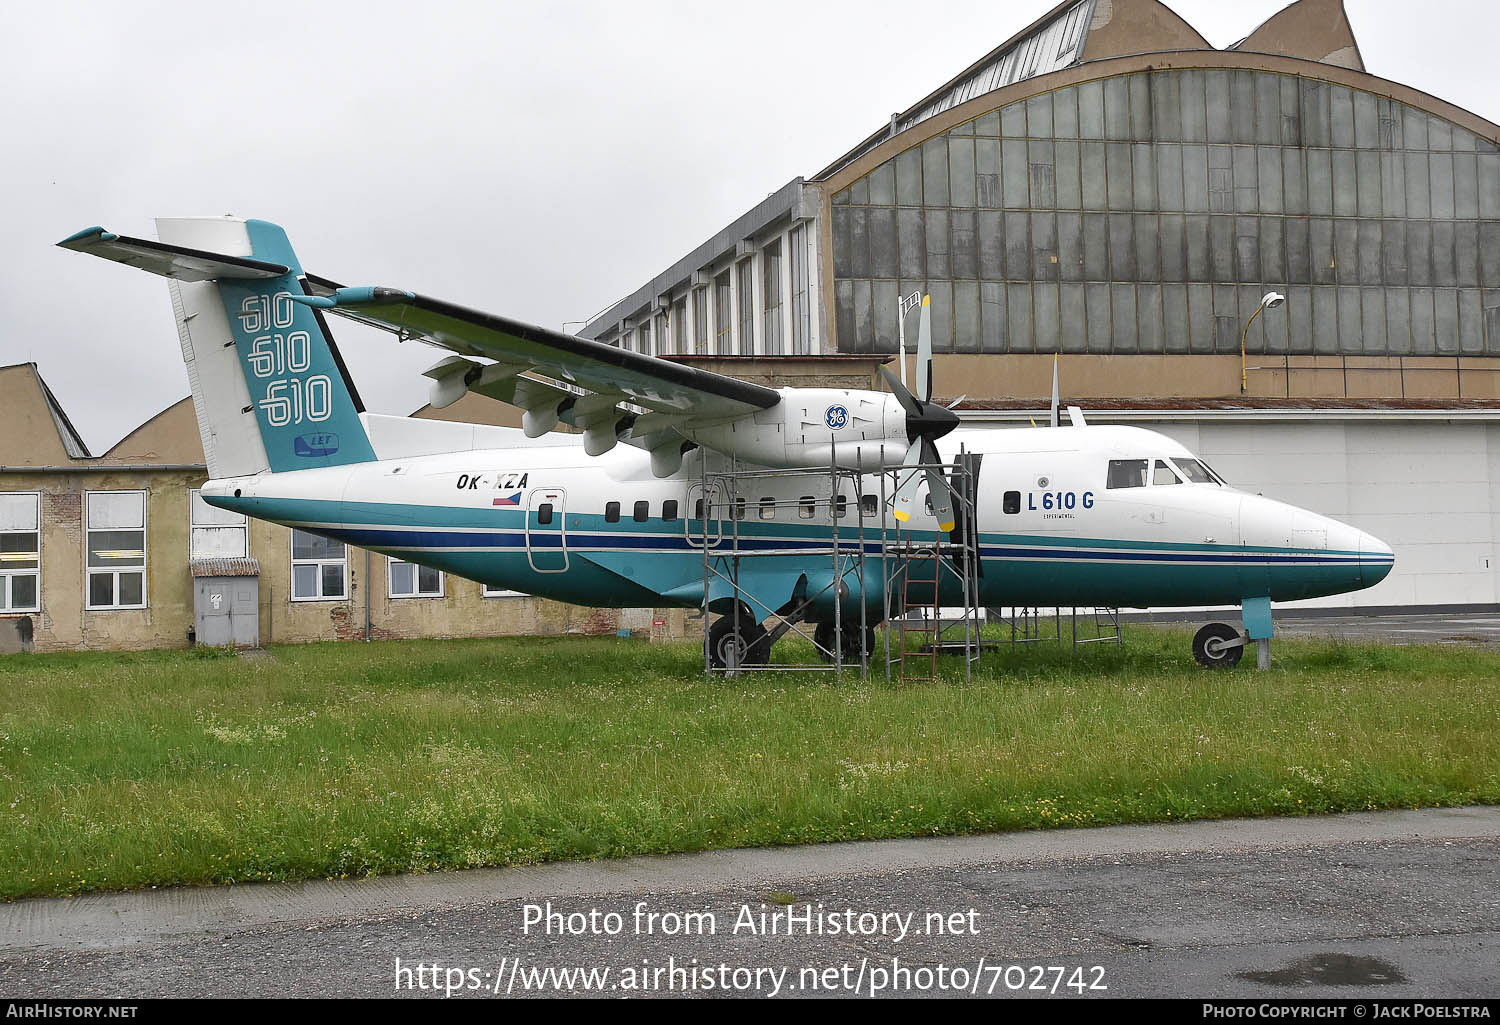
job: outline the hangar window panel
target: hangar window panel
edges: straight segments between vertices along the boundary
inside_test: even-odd
[[[1243,213],[1256,212],[1259,208],[1259,195],[1257,179],[1257,162],[1255,150],[1248,147],[1233,147],[1231,151],[1234,194],[1234,210]]]
[[[1291,76],[1280,76],[1280,86],[1281,142],[1284,146],[1299,147],[1303,145],[1300,120],[1300,97],[1299,80]]]
[[[40,493],[0,493],[0,613],[40,612]]]
[[[1106,160],[1106,190],[1108,207],[1112,210],[1121,210],[1130,209],[1132,205],[1132,147],[1125,143],[1110,143],[1105,146]]]
[[[1156,354],[1164,351],[1162,332],[1162,286],[1154,284],[1142,284],[1135,287],[1136,297],[1136,324],[1137,352]]]
[[[395,558],[388,558],[388,596],[393,599],[414,598],[440,598],[444,596],[444,574],[434,568],[406,562]]]
[[[1455,260],[1455,225],[1448,221],[1435,221],[1431,223],[1432,283],[1440,287],[1452,287],[1458,284]]]
[[[999,281],[1005,277],[1004,265],[1005,255],[1003,216],[999,211],[980,211],[977,218],[977,238],[980,278]],[[914,272],[903,266],[903,277],[919,279],[926,276],[918,271]]]
[[[1104,107],[1105,135],[1107,139],[1117,140],[1130,139],[1131,133],[1129,98],[1129,84],[1126,77],[1115,77],[1104,81]]]
[[[1338,351],[1339,332],[1338,319],[1338,306],[1336,290],[1330,287],[1313,288],[1312,332],[1313,340],[1313,351],[1320,354],[1332,354]]]
[[[925,279],[927,274],[925,230],[923,212],[920,208],[902,208],[897,211],[897,230],[899,254],[899,277],[911,279]]]
[[[1187,143],[1202,143],[1208,139],[1208,114],[1203,107],[1203,71],[1187,71],[1179,77],[1178,95],[1182,102],[1182,142]]]
[[[1204,86],[1207,117],[1207,138],[1209,142],[1226,143],[1231,141],[1231,116],[1228,72],[1221,70],[1211,70],[1204,73]]]
[[[1483,221],[1478,226],[1480,251],[1480,268],[1481,286],[1492,288],[1500,286],[1500,222],[1492,221]]]
[[[1047,353],[1061,351],[1061,321],[1059,303],[1059,287],[1055,284],[1037,283],[1033,289],[1034,345],[1027,339],[1012,338],[1008,347],[1009,352],[1024,352],[1035,351]]]
[[[1363,285],[1377,285],[1382,283],[1382,227],[1380,222],[1375,220],[1361,220],[1356,223],[1358,266],[1358,282]]]
[[[1256,74],[1251,76],[1254,82],[1255,96],[1255,142],[1261,146],[1281,144],[1282,139],[1281,76],[1266,74]]]
[[[791,230],[789,238],[790,277],[791,285],[792,355],[811,355],[811,317],[809,269],[807,249],[808,230],[800,225]]]
[[[1254,217],[1241,217],[1234,220],[1234,241],[1235,271],[1234,280],[1244,282],[1256,282],[1263,279],[1260,261],[1259,221]]]
[[[1428,159],[1428,167],[1431,204],[1431,217],[1445,219],[1454,217],[1454,190],[1455,186],[1453,157],[1451,153],[1431,153]]]
[[[1084,280],[1103,281],[1108,279],[1109,240],[1108,235],[1108,216],[1104,214],[1090,213],[1083,215]]]
[[[1479,217],[1477,166],[1477,157],[1472,154],[1458,153],[1453,156],[1453,171],[1455,200],[1454,217],[1472,219]]]
[[[1284,221],[1277,217],[1264,217],[1259,220],[1259,256],[1262,279],[1268,283],[1288,281],[1284,256]]]
[[[1157,220],[1157,229],[1160,241],[1161,280],[1172,282],[1183,282],[1187,280],[1185,218],[1176,214],[1162,214]]]
[[[1425,288],[1411,289],[1410,298],[1412,340],[1412,352],[1416,355],[1432,355],[1437,353],[1433,296],[1432,290]]]
[[[1457,289],[1439,288],[1433,291],[1434,324],[1437,352],[1444,355],[1456,355],[1460,353],[1460,325]]]
[[[1136,290],[1134,284],[1115,284],[1110,287],[1111,305],[1111,352],[1134,353],[1138,350],[1138,329],[1136,317]]]
[[[1080,164],[1081,207],[1088,210],[1101,210],[1107,207],[1106,157],[1104,143],[1084,141],[1079,146]]]
[[[1005,352],[1007,332],[1005,285],[997,282],[980,282],[982,351],[992,353]]]
[[[914,148],[901,153],[895,158],[896,198],[898,204],[905,206],[919,206],[923,200],[922,175],[922,152]]]
[[[971,210],[953,210],[950,221],[950,248],[951,276],[955,279],[974,279],[978,277],[978,254],[976,232],[976,212]],[[888,276],[894,278],[898,276],[894,269]]]
[[[1410,354],[1413,350],[1412,342],[1410,296],[1409,290],[1404,288],[1387,288],[1385,292],[1387,343],[1388,351],[1393,354]]]
[[[1085,301],[1087,321],[1088,352],[1104,354],[1110,351],[1112,329],[1111,318],[1110,286],[1106,283],[1091,283],[1085,286]]]
[[[1389,351],[1386,333],[1385,306],[1383,291],[1377,288],[1364,288],[1360,290],[1361,304],[1362,339],[1365,352],[1373,354],[1383,354]]]
[[[1303,151],[1292,148],[1283,148],[1281,152],[1282,210],[1289,214],[1304,214],[1309,212],[1308,203],[1306,164]]]
[[[733,351],[732,326],[733,325],[731,275],[727,269],[715,278],[715,352],[720,355],[731,355]]]
[[[1069,87],[1055,91],[1052,95],[1052,112],[1053,134],[1056,138],[1075,139],[1079,137],[1078,102],[1076,87]]]
[[[1008,330],[1006,336],[1008,347],[1012,339],[1028,338],[1033,336],[1032,303],[1031,288],[1029,284],[1012,283],[1005,286],[1006,294],[1006,314]]]
[[[708,349],[708,288],[693,288],[693,353],[706,353]]]
[[[1189,329],[1188,339],[1189,351],[1195,353],[1210,353],[1214,351],[1214,333],[1216,329],[1214,319],[1212,289],[1209,285],[1194,284],[1188,287],[1188,307]]]
[[[1500,153],[1482,153],[1477,156],[1479,200],[1479,216],[1486,220],[1500,219]]]
[[[932,307],[931,324],[933,349],[938,352],[954,352],[954,284],[948,281],[931,281],[928,287],[931,298]]]
[[[1209,218],[1210,236],[1210,244],[1211,280],[1215,282],[1230,282],[1236,280],[1234,264],[1235,256],[1234,233],[1234,218],[1227,216],[1214,216]]]
[[[1424,153],[1406,153],[1404,159],[1404,169],[1406,188],[1406,203],[1408,216],[1416,218],[1425,218],[1432,215],[1432,210],[1428,155]]]
[[[1405,156],[1401,153],[1383,152],[1379,154],[1381,182],[1381,215],[1388,217],[1406,217]]]
[[[1261,147],[1254,151],[1258,206],[1261,213],[1280,213],[1283,209],[1283,191],[1281,154],[1277,148]]]
[[[1162,351],[1169,353],[1185,353],[1189,351],[1188,289],[1184,285],[1170,284],[1162,286]]]
[[[1052,143],[1044,141],[1033,141],[1028,144],[1030,201],[1032,208],[1049,209],[1056,207],[1056,176]]]
[[[1327,215],[1332,213],[1334,208],[1334,178],[1332,164],[1332,153],[1327,150],[1310,149],[1306,151],[1307,211],[1315,215]]]
[[[1328,97],[1330,124],[1330,141],[1332,146],[1346,149],[1353,148],[1355,144],[1355,121],[1353,97],[1349,89],[1344,86],[1326,86]]]
[[[1054,281],[1059,278],[1057,228],[1055,215],[1049,211],[1030,214],[1031,241],[1033,254],[1032,276],[1035,280]],[[956,259],[954,278],[971,276],[959,274]]]
[[[854,331],[851,350],[865,352],[872,351],[874,340],[874,332],[872,310],[872,283],[867,280],[856,280],[853,284],[853,296],[852,311]]]
[[[1381,221],[1380,229],[1381,241],[1381,271],[1383,283],[1387,285],[1404,285],[1408,283],[1407,270],[1407,226],[1404,221],[1396,220]]]
[[[1407,226],[1407,272],[1408,282],[1413,285],[1427,286],[1432,284],[1431,244],[1432,240],[1432,224],[1426,221],[1408,221]]]
[[[1003,205],[1001,170],[1001,143],[999,139],[984,138],[975,140],[975,201],[978,206],[988,208],[995,208]]]
[[[1308,221],[1308,249],[1311,266],[1311,279],[1313,283],[1324,284],[1333,283],[1336,279],[1337,265],[1334,246],[1334,221],[1324,218],[1313,218]]]
[[[1046,94],[1030,97],[1026,104],[1026,115],[1028,127],[1028,135],[1033,138],[1047,138],[1053,136],[1051,98]]]
[[[1362,350],[1364,334],[1360,292],[1358,288],[1342,287],[1337,289],[1338,301],[1338,352],[1358,352]]]
[[[1359,282],[1358,222],[1350,219],[1334,220],[1334,242],[1336,281],[1341,284],[1354,284]]]
[[[1306,78],[1298,80],[1300,91],[1299,124],[1302,145],[1313,147],[1325,147],[1331,145],[1329,123],[1329,105],[1326,85],[1321,82]]]
[[[203,501],[200,490],[189,491],[190,519],[190,558],[243,558],[248,556],[248,519],[245,515],[213,507]]]
[[[1425,151],[1428,147],[1426,117],[1409,107],[1403,106],[1401,110],[1402,133],[1402,148],[1411,151]]]
[[[1025,113],[1025,105],[1021,103],[1015,103],[1006,106],[1000,112],[1001,123],[1000,132],[1000,137],[1012,139],[1023,138],[1027,135]]]
[[[1063,284],[1059,288],[1061,351],[1065,353],[1084,353],[1087,347],[1086,294],[1084,286],[1076,284]]]
[[[1174,141],[1181,139],[1181,112],[1178,75],[1170,73],[1153,72],[1147,75],[1151,115],[1151,137],[1158,141]]]
[[[1355,171],[1357,194],[1357,214],[1362,217],[1378,217],[1382,214],[1384,199],[1380,168],[1381,154],[1373,151],[1355,153]]]
[[[981,343],[981,303],[978,283],[973,281],[958,281],[953,284],[954,335],[954,352],[979,352]],[[896,298],[893,292],[891,301],[894,307]]]
[[[1082,241],[1083,219],[1079,213],[1064,212],[1057,215],[1057,244],[1058,276],[1062,281],[1083,281],[1084,261]]]
[[[1095,81],[1081,84],[1077,87],[1078,113],[1078,134],[1081,139],[1104,139],[1104,120],[1103,87],[1101,82]]]
[[[878,280],[870,283],[871,297],[874,351],[892,353],[897,351],[898,335],[897,312],[900,294],[896,280]]]
[[[1171,144],[1157,144],[1154,148],[1152,160],[1156,178],[1156,194],[1159,208],[1163,211],[1180,211],[1184,209],[1182,147]]]
[[[783,350],[782,311],[782,261],[780,240],[775,240],[763,249],[761,257],[763,309],[762,353],[766,355],[781,355]],[[883,244],[890,255],[894,257],[894,225],[891,223],[890,239]],[[890,211],[869,211],[873,215],[877,214],[890,221]],[[890,270],[894,273],[894,259]]]
[[[923,185],[923,202],[930,207],[944,207],[949,205],[949,177],[947,163],[947,152],[946,137],[941,136],[923,144],[921,148],[922,177]]]
[[[1006,247],[1006,277],[1012,280],[1027,280],[1031,278],[1032,258],[1029,227],[1030,217],[1025,213],[1007,213],[1004,217],[1004,227]]]
[[[738,320],[737,352],[743,355],[755,354],[754,326],[755,322],[754,267],[754,259],[746,259],[738,264],[736,270],[737,284]],[[856,252],[861,248],[860,234],[857,230],[855,241]],[[861,276],[866,272],[862,267],[855,272]],[[856,266],[860,263],[856,255]]]
[[[1454,255],[1456,267],[1456,283],[1463,287],[1477,287],[1480,283],[1480,274],[1481,257],[1479,245],[1479,226],[1471,221],[1461,221],[1448,225],[1454,236]]]
[[[932,279],[948,279],[951,275],[951,268],[949,258],[950,234],[949,211],[930,209],[926,212],[926,256],[927,276]]]
[[[895,183],[895,167],[893,161],[886,161],[869,174],[868,179],[871,205],[881,205],[885,206],[894,205],[896,188]]]
[[[1378,103],[1376,96],[1361,90],[1353,92],[1354,122],[1354,145],[1362,149],[1379,149],[1383,146]]]
[[[347,549],[345,544],[294,528],[291,533],[293,601],[341,600],[347,598]]]
[[[1307,287],[1295,286],[1286,290],[1287,300],[1285,305],[1289,344],[1289,351],[1299,353],[1309,353],[1313,351],[1312,306],[1311,290]]]
[[[949,137],[948,144],[949,192],[951,205],[957,207],[971,207],[975,205],[975,141],[971,138]]]
[[[1427,117],[1428,149],[1434,151],[1451,151],[1453,147],[1452,128],[1449,123],[1435,116]]]
[[[1347,217],[1357,215],[1357,187],[1355,154],[1351,151],[1335,150],[1331,152],[1331,167],[1333,186],[1333,211],[1336,216]]]
[[[1207,212],[1211,205],[1209,187],[1208,152],[1207,147],[1195,144],[1181,147],[1184,196],[1183,209],[1188,212]]]
[[[1030,206],[1029,191],[1029,169],[1026,141],[1021,139],[1006,139],[1001,142],[1001,160],[1002,200],[1003,206],[1013,209],[1022,209]]]
[[[1458,292],[1459,343],[1460,352],[1465,355],[1484,355],[1484,314],[1481,295],[1478,289],[1465,289]]]
[[[114,492],[88,492],[85,497],[86,513],[87,588],[86,608],[90,610],[145,608],[146,538],[146,491],[118,491]]]
[[[1056,206],[1060,209],[1077,210],[1082,208],[1082,186],[1079,144],[1071,141],[1054,143],[1054,198]]]
[[[1110,257],[1110,281],[1132,281],[1136,279],[1136,252],[1134,243],[1133,218],[1128,214],[1109,214],[1108,219],[1108,246]]]

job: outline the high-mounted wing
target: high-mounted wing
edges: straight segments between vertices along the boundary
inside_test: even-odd
[[[286,275],[291,269],[284,265],[238,256],[214,253],[111,233],[98,225],[78,232],[59,243],[60,247],[97,256],[163,276],[184,281],[204,281],[213,279],[256,280],[274,279]]]
[[[446,406],[470,390],[524,409],[527,435],[540,436],[561,421],[584,430],[586,451],[598,455],[620,441],[650,450],[658,472],[670,472],[687,440],[676,429],[689,423],[698,426],[740,418],[777,405],[782,396],[769,388],[409,292],[385,288],[349,288],[309,275],[310,296],[292,298],[327,312],[439,346],[457,354],[426,372],[434,381],[434,405]],[[464,356],[496,361],[484,366]]]

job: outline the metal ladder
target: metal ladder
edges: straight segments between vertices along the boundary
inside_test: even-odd
[[[938,650],[937,639],[942,629],[939,585],[941,575],[940,556],[937,546],[920,544],[909,540],[897,547],[898,570],[902,581],[902,613],[899,619],[899,678],[901,682],[935,682]],[[906,641],[909,634],[915,636],[921,642],[914,652]],[[926,599],[925,589],[930,587],[930,600],[917,600],[914,596],[914,584],[918,595]],[[915,625],[911,622],[911,614],[914,610],[920,613]]]

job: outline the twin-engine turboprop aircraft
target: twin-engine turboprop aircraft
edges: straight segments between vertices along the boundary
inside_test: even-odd
[[[938,441],[961,442],[968,460],[979,555],[977,604],[988,606],[1242,606],[1245,632],[1217,623],[1198,632],[1193,653],[1204,666],[1236,665],[1246,642],[1272,636],[1270,603],[1342,593],[1377,584],[1394,566],[1391,548],[1367,533],[1295,507],[1235,490],[1180,444],[1148,430],[1058,423],[1055,389],[1051,427],[1025,430],[962,430],[954,413],[932,401],[929,306],[922,306],[915,395],[885,370],[891,393],[850,389],[768,388],[392,288],[348,288],[302,271],[282,229],[268,222],[227,218],[158,219],[159,243],[87,228],[58,244],[167,277],[211,478],[201,493],[212,504],[504,588],[595,607],[704,607],[720,616],[710,631],[709,656],[720,667],[768,660],[770,613],[829,627],[838,609],[845,623],[883,616],[890,572],[883,554],[844,590],[809,584],[828,557],[786,558],[786,551],[826,552],[842,517],[858,516],[930,542],[955,529],[956,515]],[[450,350],[430,371],[433,405],[443,408],[472,390],[523,409],[523,431],[363,412],[323,318],[327,312]],[[863,503],[833,492],[835,477],[760,477],[733,516],[741,564],[738,593],[705,585],[704,548],[724,543],[723,504],[703,494],[705,470],[729,457],[741,467],[837,467],[870,475],[896,470],[899,483],[885,507],[875,478],[865,480]],[[551,434],[563,422],[583,435]]]

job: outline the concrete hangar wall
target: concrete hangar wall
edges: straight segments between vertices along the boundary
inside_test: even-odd
[[[1356,523],[1395,545],[1398,568],[1381,586],[1337,601],[1362,605],[1492,605],[1499,600],[1500,492],[1500,127],[1420,90],[1368,74],[1341,0],[1298,0],[1222,51],[1157,0],[1066,0],[898,115],[815,175],[792,181],[589,323],[586,336],[774,384],[809,379],[868,388],[871,364],[896,354],[899,297],[921,291],[933,295],[936,394],[944,402],[963,394],[966,420],[1004,425],[1027,421],[1050,392],[1053,354],[1060,354],[1063,397],[1087,408],[1090,422],[1128,422],[1159,429],[1197,449],[1238,484]],[[1268,290],[1286,294],[1287,303],[1254,319],[1241,360],[1240,335]]]

